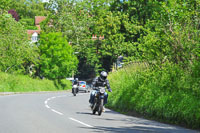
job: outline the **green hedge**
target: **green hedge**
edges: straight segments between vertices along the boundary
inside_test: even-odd
[[[25,26],[34,26],[35,24],[35,20],[32,18],[24,18],[20,19],[19,23],[20,22]]]
[[[26,26],[25,28],[28,30],[40,30],[35,26]]]
[[[134,64],[109,75],[110,83],[114,93],[110,93],[108,106],[111,108],[121,112],[136,112],[146,117],[155,119],[167,122],[181,125],[192,128],[200,128],[200,80],[199,69],[197,69],[200,64],[198,63],[190,67],[193,69],[181,69],[179,66],[167,63],[161,67],[155,68],[153,69],[145,68],[143,64]]]
[[[54,81],[49,80],[45,79],[41,80],[42,79],[33,79],[28,76],[20,75],[13,75],[5,73],[0,72],[0,92],[27,92],[44,91],[51,91],[64,90],[71,89],[71,82],[67,80],[62,80],[62,84],[60,85],[59,85]]]

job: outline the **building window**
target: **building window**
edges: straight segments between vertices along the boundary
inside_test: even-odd
[[[37,42],[38,40],[38,33],[34,32],[31,39],[32,41],[33,42]]]

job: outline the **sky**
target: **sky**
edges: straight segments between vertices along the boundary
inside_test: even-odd
[[[48,2],[50,0],[41,0],[44,2]]]

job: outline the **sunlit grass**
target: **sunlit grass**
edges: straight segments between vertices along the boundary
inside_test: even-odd
[[[0,92],[28,92],[45,91],[52,91],[63,90],[62,86],[61,88],[60,86],[59,88],[55,86],[53,81],[45,79],[41,80],[42,79],[33,79],[28,76],[20,75],[14,75],[0,72]],[[70,81],[64,80],[62,80],[63,84],[65,84],[65,86],[64,90],[70,89],[71,88],[71,84]]]
[[[107,107],[114,109],[121,112],[130,113],[136,112],[141,115],[145,116],[149,118],[182,125],[193,128],[200,128],[200,98],[199,96],[200,86],[195,86],[200,82],[193,77],[193,79],[191,74],[183,70],[177,66],[169,63],[160,68],[150,69],[149,66],[142,63],[134,63],[130,65],[109,74],[109,79],[113,92],[109,94],[109,98]]]

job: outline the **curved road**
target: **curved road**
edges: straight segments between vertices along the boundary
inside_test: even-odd
[[[20,94],[8,95],[4,96],[0,96],[0,133],[69,133],[108,132],[128,132],[132,133],[143,132],[159,132],[170,133],[174,132],[187,133],[198,132],[196,131],[187,129],[170,125],[160,123],[139,118],[127,116],[107,109],[101,116],[96,115],[92,115],[88,103],[89,93],[79,93],[75,98],[71,93],[67,92],[59,92],[57,93],[42,93]]]

